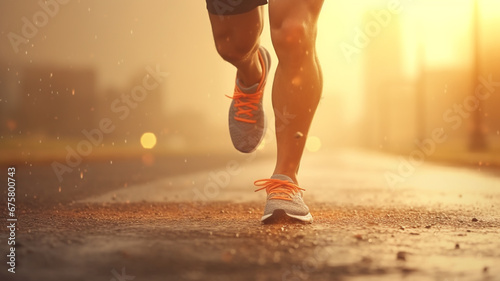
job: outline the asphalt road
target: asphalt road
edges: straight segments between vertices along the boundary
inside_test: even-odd
[[[269,157],[234,154],[227,156],[169,157],[145,164],[141,159],[117,160],[84,164],[59,183],[48,163],[16,165],[17,189],[16,274],[9,273],[7,261],[9,231],[5,227],[0,236],[4,260],[0,280],[104,280],[108,281],[157,280],[447,280],[500,280],[500,209],[500,177],[495,167],[452,167],[406,162],[400,158],[358,151],[324,151],[316,154],[305,154],[299,184],[306,189],[305,198],[315,219],[313,225],[284,222],[264,226],[258,222],[263,210],[265,193],[253,193],[252,181],[270,176],[274,162]],[[2,199],[0,207],[5,208],[6,199]]]

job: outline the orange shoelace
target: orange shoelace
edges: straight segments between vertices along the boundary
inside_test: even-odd
[[[234,117],[235,120],[247,123],[255,124],[257,121],[251,118],[254,116],[253,111],[258,109],[257,103],[258,105],[261,100],[263,94],[263,90],[265,82],[265,79],[267,75],[266,70],[265,63],[261,53],[258,53],[259,58],[262,68],[262,77],[259,83],[258,89],[256,93],[248,94],[242,92],[237,85],[236,85],[233,97],[226,96],[236,101],[234,105],[237,109],[236,115]],[[246,115],[246,118],[241,116]]]
[[[305,191],[305,189],[301,188],[295,184],[290,182],[286,180],[272,179],[261,179],[263,180],[258,180],[254,182],[255,186],[259,187],[261,188],[256,189],[255,192],[266,189],[267,194],[277,194],[269,199],[277,199],[281,200],[292,201],[292,196],[301,191]]]
[[[258,110],[258,106],[256,104],[260,103],[262,95],[262,91],[252,94],[247,94],[243,93],[238,89],[236,89],[234,95],[230,98],[236,100],[234,105],[237,109],[236,115],[234,117],[235,120],[247,123],[255,124],[257,121],[253,119],[250,119],[254,117],[253,110]],[[247,118],[242,117],[240,116],[247,115]]]

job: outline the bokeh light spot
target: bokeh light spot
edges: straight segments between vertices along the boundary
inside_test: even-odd
[[[260,151],[264,149],[266,145],[266,142],[264,138],[259,145],[258,144],[257,150]]]
[[[140,141],[143,148],[147,149],[151,149],[154,147],[155,147],[157,140],[155,134],[149,132],[142,134]]]
[[[306,143],[306,147],[308,151],[313,152],[318,152],[321,148],[321,141],[318,137],[314,136],[309,136],[307,139]]]

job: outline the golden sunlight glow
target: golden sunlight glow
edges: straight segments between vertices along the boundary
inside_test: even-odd
[[[331,77],[324,80],[323,98],[315,120],[313,133],[325,141],[327,135],[315,128],[332,128],[329,120],[338,120],[340,115],[348,131],[347,135],[356,134],[348,128],[359,128],[360,123],[366,125],[367,119],[366,109],[371,107],[379,98],[368,99],[386,93],[391,89],[396,92],[387,95],[399,98],[403,97],[394,93],[408,89],[407,97],[413,95],[420,73],[440,70],[449,73],[454,72],[467,73],[472,69],[475,60],[474,27],[474,3],[477,1],[478,7],[477,19],[479,38],[479,52],[482,58],[483,71],[494,69],[492,53],[500,43],[497,35],[499,23],[500,0],[470,0],[465,1],[447,0],[392,1],[386,0],[360,0],[358,1],[325,1],[322,13],[319,19],[317,45],[318,53],[325,77]],[[380,31],[366,36],[366,29],[369,24],[379,26]],[[399,12],[391,12],[388,8],[388,4],[399,2]],[[448,78],[441,76],[435,78],[444,88]],[[378,81],[383,81],[386,92],[376,90]],[[343,51],[340,46],[352,46],[351,52]],[[364,31],[365,35],[360,35],[359,30]]]
[[[257,148],[258,151],[259,149],[259,151],[264,149],[266,144],[266,140],[264,139],[263,139]]]
[[[147,149],[151,149],[154,147],[155,147],[157,140],[155,134],[149,132],[142,134],[140,141],[143,148]]]
[[[309,136],[307,139],[306,143],[306,147],[308,151],[313,152],[318,152],[321,148],[321,141],[318,137],[314,136]]]

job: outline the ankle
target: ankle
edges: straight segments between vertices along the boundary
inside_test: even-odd
[[[292,172],[284,171],[279,171],[275,170],[273,174],[274,175],[278,175],[276,174],[283,175],[284,175],[288,177],[296,184],[298,184],[297,177],[296,173]]]
[[[263,65],[261,65],[259,57],[258,52],[254,52],[256,53],[243,65],[245,66],[238,67],[237,75],[237,79],[241,87],[251,87],[256,84],[259,84],[262,78],[263,74]]]

